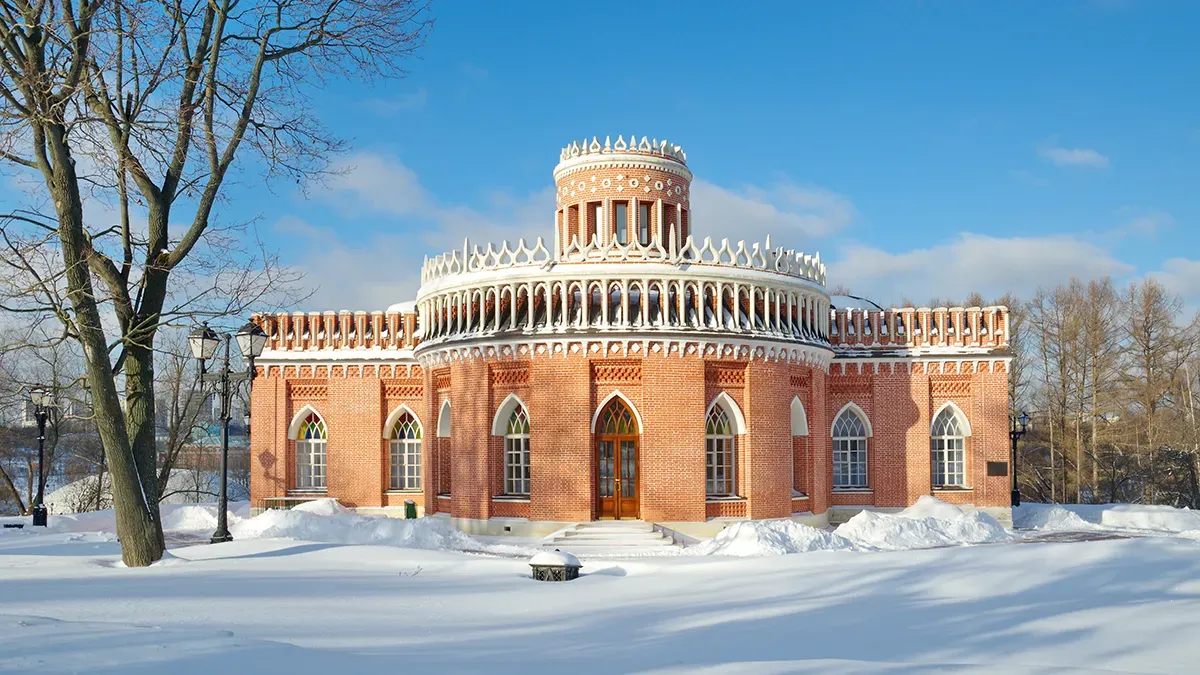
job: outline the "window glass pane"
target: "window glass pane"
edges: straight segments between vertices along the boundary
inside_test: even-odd
[[[648,203],[639,203],[638,234],[639,243],[643,245],[649,245],[650,241],[650,211],[651,205]]]
[[[616,230],[616,241],[620,244],[624,244],[628,243],[628,205],[624,202],[613,202],[614,212],[614,218]]]

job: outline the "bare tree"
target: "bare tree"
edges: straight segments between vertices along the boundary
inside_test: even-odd
[[[222,224],[214,221],[213,210],[234,174],[239,155],[253,180],[283,176],[300,181],[323,173],[328,155],[342,145],[319,124],[308,97],[327,75],[398,76],[403,59],[420,46],[430,23],[422,0],[278,0],[248,5],[234,0],[59,0],[0,0],[0,160],[40,184],[45,203],[0,218],[7,266],[23,280],[9,287],[3,309],[61,323],[62,335],[81,344],[112,485],[118,532],[126,565],[143,567],[160,558],[164,545],[157,504],[154,373],[154,342],[160,326],[200,315],[235,314],[262,297],[278,267],[221,264],[247,257],[220,239]],[[87,218],[98,194],[118,206],[116,225]],[[170,282],[180,276],[210,280],[206,291],[181,289]]]

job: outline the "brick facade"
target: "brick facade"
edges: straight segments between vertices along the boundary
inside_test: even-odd
[[[710,519],[821,516],[832,508],[902,508],[926,494],[975,507],[1007,507],[1009,477],[988,475],[987,462],[1007,463],[1007,309],[949,308],[867,311],[830,308],[820,260],[780,249],[696,243],[686,230],[690,175],[678,147],[642,140],[636,149],[568,146],[556,171],[559,201],[553,250],[522,245],[451,253],[426,263],[418,300],[379,312],[298,313],[255,317],[269,336],[252,393],[251,481],[255,507],[323,493],[357,509],[399,508],[410,498],[426,512],[468,521],[583,522],[601,517],[602,489],[597,415],[606,404],[619,399],[637,421],[635,474],[615,476],[636,485],[637,517],[654,522],[699,523]],[[964,484],[944,489],[932,484],[931,423],[946,404],[954,405],[966,435]],[[402,405],[421,424],[421,490],[390,491],[391,446],[387,421]],[[866,486],[835,489],[833,423],[844,409],[864,417],[866,437]],[[313,411],[325,422],[325,489],[297,491],[297,442],[294,421]],[[706,413],[721,405],[731,426],[733,494],[707,495]],[[505,494],[507,416],[519,405],[528,419],[529,493]],[[628,203],[629,242],[616,242],[613,204]],[[650,241],[637,241],[639,203],[650,203]]]

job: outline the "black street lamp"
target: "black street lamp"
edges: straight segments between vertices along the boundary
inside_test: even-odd
[[[221,466],[217,518],[217,528],[211,539],[212,543],[227,542],[233,540],[227,525],[227,497],[229,438],[229,427],[232,415],[232,403],[241,382],[251,383],[255,376],[254,359],[261,355],[267,339],[265,332],[253,322],[247,322],[234,336],[227,333],[219,335],[205,323],[193,330],[187,338],[193,355],[200,363],[202,382],[217,384],[216,391],[220,401],[221,439]],[[243,372],[233,372],[230,367],[230,341],[236,339],[239,349],[247,362],[247,369]],[[213,357],[219,344],[224,340],[224,356],[220,370],[212,373],[205,372],[206,361]]]
[[[1022,411],[1017,417],[1011,420],[1010,425],[1010,432],[1012,459],[1012,473],[1011,506],[1016,507],[1021,506],[1018,482],[1017,463],[1018,459],[1017,448],[1018,441],[1027,431],[1027,427],[1030,421],[1029,415]]]
[[[28,391],[28,399],[33,411],[38,427],[38,482],[33,504],[31,510],[33,526],[47,526],[47,510],[44,504],[45,465],[44,454],[45,431],[48,418],[54,406],[53,394],[48,388],[41,386],[33,386]]]

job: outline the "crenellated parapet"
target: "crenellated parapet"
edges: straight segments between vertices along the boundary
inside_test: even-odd
[[[673,160],[686,165],[686,155],[681,146],[671,143],[665,139],[660,142],[657,138],[650,140],[644,135],[639,142],[636,135],[632,135],[627,143],[622,135],[613,143],[610,136],[606,137],[602,145],[595,135],[589,142],[586,137],[581,141],[576,141],[563,148],[560,154],[560,162],[565,162],[582,157],[625,153],[654,155]]]
[[[254,315],[252,319],[269,337],[263,354],[268,360],[283,353],[314,352],[327,352],[345,350],[410,351],[420,343],[416,312],[410,311],[340,311],[279,313]]]
[[[829,343],[840,356],[862,351],[864,355],[891,350],[917,350],[929,352],[975,350],[1000,350],[1009,347],[1008,308],[1003,306],[977,307],[900,308],[887,310],[839,309],[831,311]]]
[[[531,247],[522,238],[514,245],[504,241],[497,247],[490,243],[484,248],[473,246],[465,239],[463,249],[424,259],[421,276],[422,285],[457,275],[522,267],[536,267],[546,269],[557,263],[615,263],[651,261],[667,263],[680,268],[706,266],[765,271],[806,280],[824,286],[826,278],[826,267],[820,260],[820,254],[811,255],[780,247],[772,247],[769,236],[765,244],[740,242],[731,243],[726,238],[717,243],[707,236],[699,247],[690,235],[679,247],[672,242],[643,244],[633,241],[623,245],[613,241],[603,243],[594,235],[585,245],[573,238],[560,256],[554,256],[545,246],[540,236]]]

